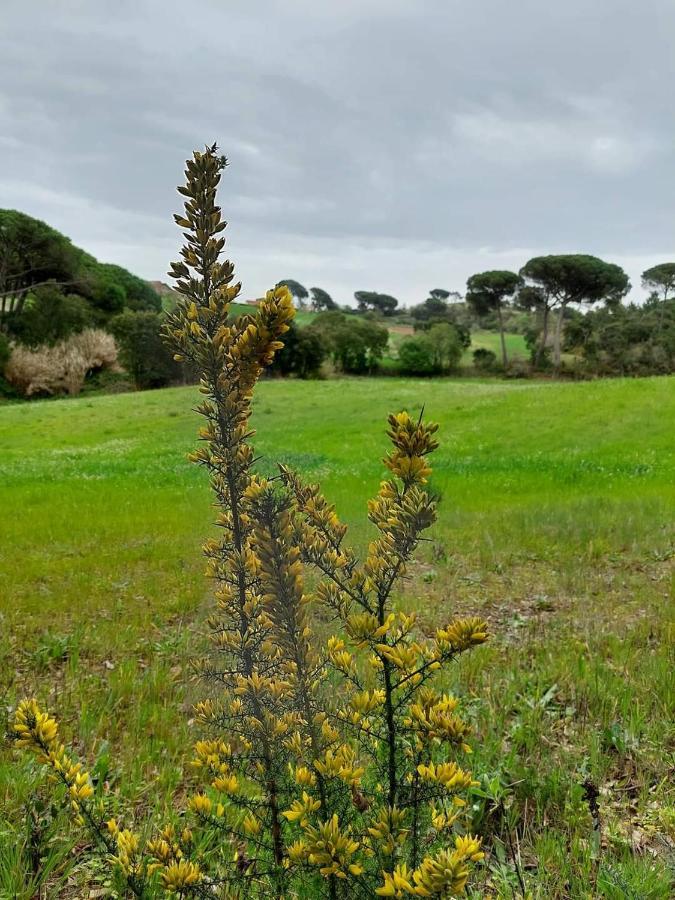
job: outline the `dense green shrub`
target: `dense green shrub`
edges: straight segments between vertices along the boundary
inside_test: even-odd
[[[315,377],[320,373],[321,367],[327,355],[327,350],[323,336],[317,329],[307,328],[301,328],[291,322],[289,328],[284,337],[284,347],[279,352],[270,368],[270,373],[277,373],[284,376],[293,375],[303,379]]]
[[[478,370],[484,372],[491,372],[495,370],[497,361],[497,357],[494,352],[486,348],[477,348],[472,355],[474,367]]]
[[[64,293],[56,284],[46,284],[29,296],[21,313],[10,313],[7,317],[6,324],[7,330],[14,340],[28,347],[54,344],[93,325],[95,316],[88,302],[81,296]]]
[[[328,311],[318,315],[310,327],[321,335],[336,368],[344,373],[361,374],[374,371],[388,346],[388,330],[371,319],[357,315],[348,316],[338,311]]]
[[[401,370],[404,374],[417,375],[431,375],[439,373],[440,369],[436,362],[432,345],[425,333],[417,336],[404,338],[398,348],[398,357]]]
[[[656,295],[651,297],[643,304],[613,305],[590,311],[584,315],[574,312],[570,313],[565,323],[564,344],[565,350],[579,354],[583,360],[585,370],[599,375],[622,374],[646,375],[651,374],[668,374],[675,371],[675,299],[660,300]]]
[[[134,311],[128,310],[110,320],[109,327],[118,344],[119,350],[119,361],[132,378],[136,387],[140,389],[161,387],[182,379],[182,368],[178,366],[161,338],[162,318],[158,313],[150,311]]]
[[[462,339],[457,328],[448,322],[438,322],[425,331],[420,332],[401,341],[398,350],[398,356],[402,372],[406,374],[421,375],[430,375],[450,372],[458,365],[464,350]]]

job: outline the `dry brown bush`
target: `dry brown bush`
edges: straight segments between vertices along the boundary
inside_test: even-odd
[[[117,369],[117,349],[113,336],[99,329],[87,329],[53,346],[43,346],[33,350],[18,346],[13,347],[5,372],[5,377],[19,392],[28,397],[38,394],[51,394],[65,393],[75,395],[79,393],[86,377],[91,372],[105,368]]]

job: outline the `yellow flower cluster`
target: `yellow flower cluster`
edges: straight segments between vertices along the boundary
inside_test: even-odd
[[[56,720],[41,710],[36,700],[32,698],[22,700],[16,710],[12,731],[18,747],[32,749],[52,770],[56,777],[66,786],[68,799],[78,824],[82,824],[82,805],[93,797],[94,791],[89,773],[66,752],[65,746],[58,741],[58,726]]]
[[[180,861],[170,863],[161,873],[161,881],[163,885],[169,892],[174,893],[182,892],[187,888],[191,887],[199,883],[201,879],[201,872],[198,865],[188,860],[178,860]]]
[[[352,838],[348,830],[341,830],[337,814],[333,814],[329,820],[316,825],[311,825],[304,819],[304,838],[293,845],[289,857],[293,863],[304,862],[316,867],[324,878],[334,877],[338,879],[346,879],[350,876],[357,877],[363,873],[363,866],[359,863],[351,860],[359,849],[359,843]]]
[[[480,861],[484,855],[480,850],[480,840],[470,836],[456,838],[454,850],[444,849],[434,856],[427,856],[418,868],[411,872],[405,863],[398,864],[392,872],[383,872],[384,882],[375,892],[378,896],[400,898],[408,896],[433,897],[449,897],[458,896],[464,893],[469,874],[468,863]]]

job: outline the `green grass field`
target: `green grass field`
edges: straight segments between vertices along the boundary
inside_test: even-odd
[[[429,626],[455,613],[482,614],[490,620],[493,639],[455,668],[452,687],[463,696],[475,726],[473,768],[482,781],[472,812],[475,826],[491,851],[475,896],[520,897],[520,877],[531,897],[667,898],[671,895],[674,848],[672,619],[675,488],[675,378],[569,383],[382,379],[265,382],[258,389],[254,417],[263,468],[282,459],[322,485],[362,547],[369,537],[363,510],[384,472],[386,413],[424,408],[441,425],[432,481],[442,498],[439,519],[406,584],[406,600]],[[179,788],[191,741],[190,699],[198,689],[189,679],[189,657],[203,645],[201,624],[210,604],[199,550],[214,518],[204,474],[184,460],[195,441],[194,388],[147,392],[0,407],[0,694],[6,714],[24,694],[35,694],[61,718],[64,731],[99,776],[141,817],[158,815]],[[88,897],[89,886],[102,884],[103,870],[86,866],[48,814],[32,797],[47,795],[33,763],[0,749],[0,897]],[[35,841],[44,843],[53,872],[28,873]],[[599,790],[600,832],[596,830],[586,797],[591,785]]]

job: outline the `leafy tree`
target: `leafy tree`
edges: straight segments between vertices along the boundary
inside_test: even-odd
[[[388,345],[389,335],[387,329],[374,322],[362,317],[348,316],[338,311],[329,311],[319,315],[308,329],[316,330],[323,335],[326,346],[335,366],[345,373],[362,374],[372,371],[382,357]]]
[[[440,370],[447,371],[454,369],[459,363],[463,353],[464,347],[462,338],[456,326],[449,323],[438,323],[433,325],[425,334],[429,341],[433,350],[435,362]]]
[[[359,312],[365,312],[369,310],[378,312],[384,316],[389,316],[393,315],[398,305],[398,300],[390,295],[372,291],[357,291],[354,295],[357,301]]]
[[[519,272],[529,285],[539,288],[549,310],[558,310],[553,345],[553,359],[556,372],[560,370],[563,321],[569,304],[592,304],[602,301],[610,305],[619,303],[631,287],[626,273],[619,266],[589,255],[574,254],[536,257],[527,262]]]
[[[68,239],[45,223],[15,210],[1,209],[0,214],[0,318],[10,312],[19,314],[23,309],[28,295],[39,286],[51,282],[64,285],[74,285],[80,266],[80,252]]]
[[[513,297],[521,283],[520,275],[506,270],[493,270],[475,274],[468,279],[466,301],[475,311],[480,316],[493,311],[497,313],[502,353],[502,363],[505,368],[508,362],[502,310],[507,298]]]
[[[75,333],[80,332],[94,323],[94,317],[91,307],[84,298],[76,295],[64,294],[58,286],[51,282],[38,288],[28,296],[22,312],[12,312],[7,315],[6,327],[9,334],[17,341],[27,346],[53,345]]]
[[[288,288],[296,304],[300,308],[304,308],[309,294],[306,288],[302,284],[295,280],[291,279],[283,279],[277,283],[277,286],[284,286]]]
[[[434,289],[430,291],[430,296],[422,303],[412,307],[410,314],[413,319],[415,331],[425,331],[440,323],[449,323],[455,328],[464,348],[469,348],[471,341],[471,334],[469,321],[463,316],[465,304],[459,303],[448,304],[447,298],[451,296],[459,299],[460,295],[456,292],[450,292],[443,289]]]
[[[75,294],[84,298],[91,305],[97,324],[104,324],[110,316],[121,312],[123,308],[161,310],[161,298],[148,283],[119,266],[100,263],[93,257],[71,243],[69,239],[41,221],[14,210],[0,210],[0,325],[5,328],[17,328],[17,317],[22,316],[31,304],[36,291],[49,285],[65,294]]]
[[[429,293],[431,298],[440,300],[447,301],[449,297],[453,294],[457,297],[460,295],[456,292],[451,292],[445,289],[441,288],[430,289]]]
[[[142,389],[165,386],[181,377],[181,370],[174,360],[161,337],[162,318],[157,312],[128,310],[111,319],[109,327],[118,344],[120,361],[132,378],[137,388]]]
[[[317,287],[310,288],[311,301],[310,301],[312,309],[316,311],[323,311],[337,309],[337,305],[328,292],[321,288]]]
[[[445,321],[434,325],[427,330],[416,334],[401,341],[398,350],[399,361],[402,371],[409,374],[428,375],[450,371],[456,367],[460,360],[464,349],[460,336],[455,326]]]
[[[655,293],[663,300],[668,300],[670,295],[675,291],[675,262],[666,262],[647,269],[642,274],[642,284],[645,289]]]
[[[419,322],[427,322],[430,320],[446,320],[449,307],[447,300],[451,293],[443,289],[434,289],[429,292],[430,296],[422,303],[412,307],[411,312],[411,316]]]
[[[675,290],[675,262],[666,262],[658,265],[646,270],[642,273],[642,283],[644,288],[652,292],[651,296],[653,299],[658,298],[664,301],[670,300]],[[664,329],[664,316],[666,307],[661,305],[660,309],[661,315],[658,322],[659,331]]]
[[[327,350],[324,339],[319,331],[310,327],[300,328],[291,320],[288,331],[284,334],[284,346],[277,354],[273,363],[270,368],[271,373],[277,372],[282,375],[295,375],[303,379],[314,377],[318,374],[327,354]]]

